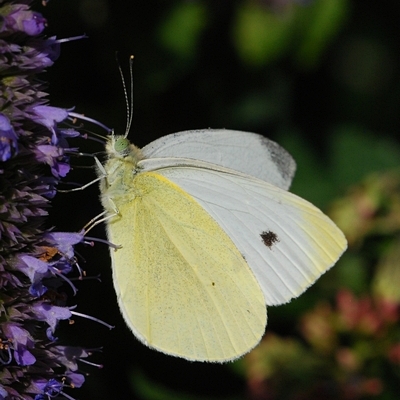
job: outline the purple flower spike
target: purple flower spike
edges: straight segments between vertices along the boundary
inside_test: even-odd
[[[70,170],[68,154],[78,151],[70,148],[67,139],[81,135],[78,131],[61,125],[70,116],[68,110],[48,105],[43,85],[36,75],[53,64],[59,55],[60,43],[69,39],[44,38],[43,33],[46,23],[42,15],[30,9],[31,0],[0,0],[0,216],[0,400],[48,400],[56,397],[74,399],[63,391],[81,387],[85,380],[85,375],[77,372],[79,363],[97,366],[85,359],[91,354],[82,348],[59,344],[55,335],[59,322],[80,314],[68,308],[67,293],[74,295],[77,290],[67,275],[73,272],[80,280],[83,274],[76,262],[74,246],[85,241],[81,233],[62,233],[44,229],[49,203],[55,194],[58,183]]]

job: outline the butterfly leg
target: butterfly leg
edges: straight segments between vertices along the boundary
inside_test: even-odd
[[[66,193],[70,192],[79,191],[83,190],[95,183],[101,180],[107,176],[107,173],[103,166],[97,157],[94,157],[97,167],[101,173],[101,175],[97,178],[80,187],[71,189],[65,190],[58,189],[57,191],[62,193]]]
[[[99,214],[88,222],[82,229],[85,233],[85,235],[93,228],[97,225],[114,217],[118,215],[120,215],[119,211],[116,206],[112,199],[109,199],[110,205],[114,212],[109,215],[107,215],[110,211],[106,210]]]

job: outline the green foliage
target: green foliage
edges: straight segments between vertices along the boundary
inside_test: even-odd
[[[299,8],[299,14],[297,20],[297,31],[301,37],[300,44],[295,51],[295,56],[299,65],[306,67],[316,66],[325,49],[338,34],[346,21],[349,11],[350,6],[348,0],[316,0],[309,7]]]
[[[292,36],[294,17],[294,11],[289,12],[281,15],[274,13],[263,6],[254,2],[244,2],[236,11],[236,20],[233,29],[233,38],[239,55],[246,64],[257,66],[261,66],[266,64],[272,62],[286,52],[291,40]]]
[[[163,46],[175,56],[183,60],[193,58],[196,54],[201,33],[204,31],[208,18],[208,14],[207,9],[202,2],[187,2],[185,3],[175,4],[158,29],[158,39]]]
[[[347,0],[317,0],[306,6],[292,5],[283,12],[277,12],[267,8],[260,2],[250,1],[244,2],[236,9],[236,19],[233,28],[233,39],[239,55],[245,64],[259,67],[273,62],[293,50],[296,62],[303,67],[311,67],[316,66],[325,49],[338,33],[343,26],[349,11],[349,5]]]
[[[326,144],[327,149],[323,154],[315,152],[313,148],[308,141],[304,141],[303,137],[300,133],[288,132],[283,133],[281,143],[294,157],[299,167],[291,190],[322,207],[326,206],[344,189],[358,182],[364,177],[372,172],[385,171],[400,166],[400,147],[395,140],[370,132],[355,125],[345,125],[338,127],[333,127],[331,139]]]

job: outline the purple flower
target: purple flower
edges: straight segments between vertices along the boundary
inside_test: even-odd
[[[35,257],[26,254],[22,254],[19,258],[21,262],[17,264],[16,269],[22,272],[30,279],[31,285],[29,292],[33,295],[37,297],[41,296],[47,291],[47,287],[42,283],[43,279],[51,277],[51,273],[50,266],[47,262],[42,261]]]
[[[8,395],[8,393],[2,385],[0,383],[0,398],[1,400],[6,399],[6,398]]]
[[[71,259],[74,255],[74,248],[73,246],[77,244],[82,242],[83,238],[82,233],[76,233],[54,232],[47,232],[45,235],[45,240],[57,247],[60,252],[67,257]]]
[[[5,33],[9,35],[16,33],[25,33],[26,35],[33,36],[39,35],[44,29],[46,24],[46,21],[41,14],[34,12],[30,10],[28,5],[20,4],[17,3],[13,5],[10,1],[8,5],[7,14],[3,18],[3,22],[2,27],[0,31],[3,37]]]
[[[76,388],[80,388],[83,384],[85,380],[83,375],[78,373],[72,372],[67,372],[66,375],[71,385]]]
[[[47,400],[47,399],[56,397],[62,392],[63,384],[55,379],[51,379],[47,381],[39,381],[35,383],[38,388],[42,393],[35,396],[34,400]]]
[[[32,118],[34,121],[47,127],[53,134],[52,140],[51,144],[57,144],[57,136],[55,133],[55,128],[57,127],[57,123],[64,121],[68,116],[68,111],[55,107],[43,105],[34,106],[31,110],[35,114]]]
[[[35,149],[35,154],[36,158],[39,163],[46,163],[51,167],[51,171],[54,176],[58,178],[66,176],[70,169],[69,160],[64,154],[64,149],[57,146],[49,145],[38,145]]]
[[[9,341],[13,343],[14,358],[18,365],[31,365],[35,363],[36,359],[33,355],[28,349],[34,348],[34,340],[27,330],[23,329],[14,323],[7,323],[3,325],[3,332],[7,337]]]
[[[56,328],[59,321],[69,319],[72,315],[70,310],[66,307],[61,307],[55,306],[51,304],[43,302],[44,303],[36,303],[32,308],[32,309],[36,316],[38,321],[44,321],[48,324],[51,329],[51,332],[54,333]]]
[[[7,161],[11,156],[17,152],[17,137],[15,132],[11,125],[9,120],[4,114],[0,113],[0,161]]]
[[[54,37],[45,39],[42,35],[47,20],[29,8],[31,0],[0,0],[0,230],[0,399],[45,400],[59,396],[71,399],[64,389],[81,387],[85,379],[83,374],[78,373],[78,364],[91,354],[83,348],[60,345],[54,335],[60,321],[83,315],[67,307],[66,294],[61,291],[66,284],[76,293],[75,287],[67,275],[74,271],[81,278],[82,272],[76,262],[74,246],[84,241],[83,233],[63,233],[43,230],[48,206],[56,191],[60,178],[65,176],[70,168],[68,155],[76,150],[70,148],[66,139],[80,135],[75,129],[59,126],[69,117],[70,111],[48,105],[43,85],[35,76],[51,65],[59,54],[60,42]]]
[[[66,366],[69,370],[74,372],[78,370],[78,361],[89,356],[88,352],[80,348],[74,347],[59,346],[55,346],[54,351],[57,356],[58,361]]]

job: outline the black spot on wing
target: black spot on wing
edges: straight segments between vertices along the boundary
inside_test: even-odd
[[[275,243],[279,242],[279,238],[278,238],[277,234],[271,231],[263,231],[260,235],[260,236],[262,239],[264,244],[270,249]]]

